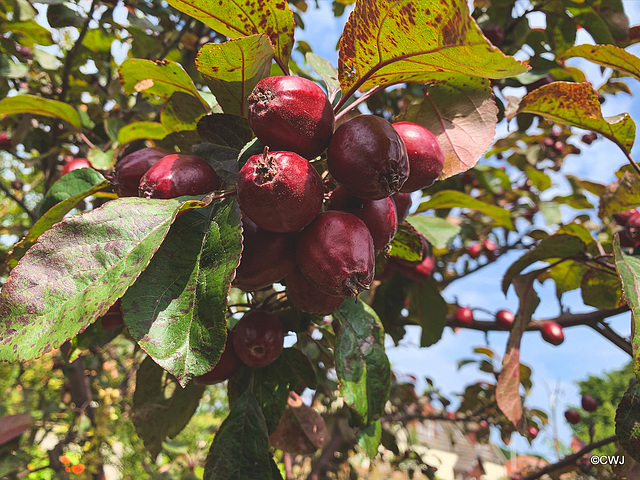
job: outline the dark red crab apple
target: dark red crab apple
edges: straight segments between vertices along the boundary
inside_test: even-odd
[[[369,288],[374,275],[375,258],[373,240],[366,225],[357,217],[349,213],[338,211],[328,211],[321,214],[303,231],[298,240],[296,250],[296,258],[298,266],[303,274],[311,284],[328,295],[344,297],[355,297],[362,291]]]
[[[210,385],[222,382],[228,379],[236,373],[242,367],[242,362],[235,352],[233,342],[233,331],[228,329],[227,330],[227,335],[223,352],[222,352],[218,361],[211,371],[193,378],[193,379],[196,384],[203,385]]]
[[[529,435],[531,439],[535,439],[537,436],[539,432],[538,428],[531,426],[527,428],[527,432]]]
[[[375,200],[387,197],[399,191],[409,176],[409,164],[406,147],[400,136],[389,122],[379,117],[371,115],[361,115],[345,122],[337,128],[329,145],[327,153],[328,169],[332,176],[352,194],[360,198]]]
[[[172,154],[163,157],[148,170],[140,180],[139,191],[139,196],[147,198],[169,199],[187,195],[200,195],[208,193],[221,188],[221,180],[210,165],[202,158],[194,155]]]
[[[236,275],[233,285],[245,291],[255,291],[266,287],[280,280],[290,273],[295,267],[295,247],[293,234],[271,232],[261,229],[245,215],[242,219],[243,237],[243,247],[240,263],[236,270]]]
[[[269,152],[265,149],[264,153],[250,157],[239,173],[237,188],[237,198],[243,212],[260,227],[266,230],[276,232],[292,232],[300,230],[311,222],[318,214],[322,207],[324,189],[319,175],[308,161],[296,153],[283,151]]]
[[[366,200],[355,197],[351,195],[342,187],[338,186],[332,193],[328,203],[328,208],[331,210],[345,211],[354,215],[361,219],[369,229],[374,243],[374,247],[376,251],[381,251],[389,244],[397,232],[398,222],[395,206],[393,200],[389,197],[378,200]]]
[[[478,243],[473,243],[467,247],[467,253],[471,258],[476,259],[481,255],[482,250],[482,246]]]
[[[152,166],[162,158],[170,154],[170,152],[159,148],[149,147],[131,153],[122,158],[115,166],[115,171],[114,188],[117,194],[121,197],[127,197],[138,196],[138,191],[141,179]]]
[[[404,142],[407,151],[409,163],[409,177],[399,191],[407,193],[419,190],[429,187],[438,179],[442,172],[444,167],[444,154],[436,138],[429,130],[422,126],[411,122],[397,122],[392,125]]]
[[[514,315],[511,311],[504,309],[497,311],[495,318],[497,325],[501,328],[507,330],[511,329],[511,327],[515,319]]]
[[[235,352],[242,362],[254,369],[268,365],[278,358],[282,351],[285,333],[283,325],[277,316],[272,313],[260,310],[255,310],[247,313],[240,319],[234,328],[233,339],[233,344]]]
[[[61,177],[73,170],[85,168],[92,168],[92,167],[88,160],[84,158],[77,158],[72,160],[65,164],[61,172]]]
[[[322,153],[327,147],[333,133],[335,119],[331,103],[322,89],[312,81],[297,76],[275,76],[262,79],[256,86],[248,98],[249,111],[248,118],[251,127],[261,143],[273,150],[293,151],[306,158],[312,159]]]
[[[545,321],[541,326],[540,331],[543,339],[547,342],[551,344],[556,346],[561,344],[564,340],[564,336],[562,327],[558,323],[551,321]]]
[[[473,312],[471,308],[467,307],[458,307],[454,315],[455,319],[459,324],[464,325],[469,325],[473,324],[474,320]]]
[[[408,215],[412,202],[411,195],[408,193],[397,192],[391,196],[394,202],[398,219],[398,224],[402,223]]]
[[[594,397],[593,397],[589,395],[583,395],[581,399],[581,404],[583,409],[588,412],[593,412],[597,409],[598,405],[598,404]]]
[[[287,296],[294,306],[300,310],[309,313],[317,315],[327,315],[332,313],[346,300],[343,298],[325,294],[312,285],[296,267],[286,278],[287,288]]]
[[[566,419],[568,423],[575,425],[579,423],[581,419],[581,417],[578,411],[571,409],[564,411],[565,420]]]

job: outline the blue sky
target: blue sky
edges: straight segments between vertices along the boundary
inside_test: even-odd
[[[560,439],[565,444],[570,441],[570,431],[562,415],[567,405],[580,405],[579,393],[574,381],[622,367],[631,358],[588,327],[573,327],[565,331],[565,341],[559,348],[542,341],[538,332],[526,332],[523,343],[522,361],[532,367],[534,387],[526,405],[550,412],[550,394],[557,390],[557,403],[556,418]],[[508,334],[501,332],[490,333],[486,339],[484,333],[472,331],[453,332],[448,328],[439,343],[427,349],[419,349],[419,329],[410,327],[404,340],[396,347],[389,342],[388,353],[395,370],[402,373],[413,374],[421,378],[430,377],[443,392],[449,394],[462,391],[464,386],[481,378],[481,374],[471,366],[457,370],[457,359],[471,356],[473,347],[488,345],[500,355],[504,353]],[[458,300],[460,304],[487,309],[494,312],[502,308],[517,309],[517,300],[512,288],[506,297],[501,293],[500,284],[504,271],[521,253],[511,253],[501,257],[493,264],[449,286],[444,292],[445,298],[450,301]],[[627,161],[616,146],[605,140],[590,145],[580,145],[582,155],[568,157],[565,162],[565,172],[606,184],[615,180],[614,172]],[[331,12],[331,2],[321,0],[319,10],[310,8],[304,17],[306,29],[297,31],[296,38],[307,41],[315,52],[337,65],[337,53],[334,49],[347,15],[335,20]],[[522,437],[514,436],[512,444],[517,451],[543,454],[552,459],[555,455],[552,448],[552,427],[546,427],[531,446]],[[535,286],[542,300],[535,314],[535,318],[550,318],[560,314],[552,282]],[[605,103],[603,110],[608,117],[628,111],[637,123],[640,119],[640,110],[634,97],[621,95]],[[584,69],[596,87],[604,81],[598,66],[576,59],[569,62]],[[579,292],[568,292],[563,301],[574,312],[590,311],[582,302]],[[629,313],[612,318],[611,325],[622,335],[630,335]],[[640,23],[640,2],[625,0],[624,4],[633,26]],[[581,33],[580,43],[593,43],[588,34]],[[534,17],[531,21],[543,28],[543,17]],[[634,92],[640,91],[637,82],[629,80],[629,84]],[[628,50],[640,56],[640,46],[636,45]],[[640,146],[632,151],[636,158],[640,156]],[[500,125],[498,134],[506,132],[506,125]],[[489,315],[478,313],[476,317],[489,319]],[[423,388],[426,383],[422,379],[418,386]]]

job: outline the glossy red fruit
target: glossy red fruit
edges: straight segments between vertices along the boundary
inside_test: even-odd
[[[412,202],[411,195],[408,193],[397,192],[391,196],[395,204],[398,220],[398,224],[402,223],[406,218],[409,212]]]
[[[581,419],[580,413],[575,410],[571,409],[564,411],[565,420],[566,419],[568,423],[575,425],[579,423]]]
[[[193,380],[196,384],[203,385],[210,385],[222,382],[228,379],[236,373],[241,368],[243,364],[239,357],[235,353],[233,342],[233,336],[234,334],[232,330],[227,329],[227,336],[224,349],[218,361],[212,370],[204,374],[194,377]]]
[[[375,251],[380,251],[386,248],[396,234],[398,226],[398,220],[393,200],[389,197],[378,200],[366,200],[360,199],[349,194],[342,186],[338,186],[333,192],[328,203],[328,209],[348,212],[356,216],[362,220],[368,228],[373,239]]]
[[[613,215],[613,218],[616,223],[621,226],[626,226],[631,218],[640,217],[640,212],[636,209],[632,209],[626,211],[620,212]]]
[[[476,259],[481,255],[482,249],[481,245],[478,243],[473,243],[467,247],[467,253],[471,258]]]
[[[249,111],[248,118],[251,127],[261,143],[273,150],[282,150],[295,152],[306,158],[311,159],[319,155],[327,148],[333,133],[335,119],[331,103],[322,89],[315,83],[302,77],[290,76],[275,76],[262,79],[256,86],[248,98]]]
[[[401,192],[408,193],[426,188],[432,185],[440,176],[444,167],[444,154],[436,138],[429,130],[422,126],[411,122],[397,122],[392,125],[404,142],[407,151],[409,163],[409,176],[400,190]]]
[[[542,325],[540,330],[543,339],[547,342],[551,344],[556,346],[561,344],[564,340],[564,336],[562,327],[558,323],[551,321],[545,321]]]
[[[209,193],[222,187],[220,179],[213,169],[205,160],[198,156],[181,154],[173,154],[162,157],[142,176],[139,187],[139,196],[147,198],[169,199],[187,195],[200,195]]]
[[[495,316],[496,323],[501,329],[510,330],[515,318],[514,314],[508,310],[504,309],[498,311]]]
[[[457,323],[465,326],[473,324],[474,320],[473,312],[471,308],[467,307],[458,307],[454,315],[455,319]]]
[[[355,297],[362,291],[369,288],[374,276],[375,258],[373,240],[364,222],[352,214],[339,211],[328,211],[319,215],[309,227],[304,230],[298,240],[296,251],[296,259],[299,268],[312,285],[328,295],[344,297]]]
[[[62,177],[73,170],[85,168],[92,168],[92,167],[88,160],[84,158],[78,158],[72,160],[65,164],[61,172]]]
[[[343,297],[338,297],[325,294],[312,285],[296,267],[286,278],[287,288],[287,296],[294,306],[300,310],[309,313],[317,315],[328,315],[334,312],[345,300]]]
[[[12,142],[10,138],[7,133],[8,132],[0,132],[0,150],[11,150],[13,147]]]
[[[433,257],[427,256],[420,262],[414,265],[409,265],[404,262],[394,262],[395,269],[403,276],[418,282],[422,282],[430,278],[435,268],[435,263]]]
[[[234,329],[233,344],[235,352],[243,363],[253,368],[258,368],[268,365],[278,358],[282,351],[285,332],[282,323],[276,315],[262,310],[254,310],[246,314],[239,320]]]
[[[482,246],[485,252],[492,252],[492,253],[497,251],[498,247],[496,243],[490,240],[484,240]]]
[[[270,232],[260,228],[250,219],[244,215],[242,219],[243,235],[243,246],[241,260],[236,272],[236,276],[233,285],[244,291],[253,291],[262,289],[284,278],[295,268],[295,237],[291,234]]]
[[[296,153],[279,151],[267,152],[265,148],[264,154],[251,156],[239,173],[237,188],[237,198],[243,212],[261,228],[274,232],[292,232],[300,230],[310,223],[321,211],[323,200],[323,186],[320,176],[308,161]]]
[[[150,147],[133,152],[125,156],[116,164],[114,174],[115,174],[114,187],[115,191],[121,197],[127,197],[138,196],[138,192],[141,179],[150,168],[162,158],[170,154],[168,151],[162,149]]]
[[[106,331],[109,330],[115,330],[124,326],[124,322],[123,315],[121,309],[121,301],[119,298],[100,319],[102,329]]]
[[[539,430],[535,427],[531,426],[529,427],[528,427],[527,431],[531,439],[535,439],[537,436],[539,432]]]
[[[593,412],[598,408],[598,404],[594,397],[593,397],[589,395],[583,395],[581,399],[581,404],[583,409],[588,412]]]
[[[379,117],[371,115],[361,115],[345,122],[338,127],[328,147],[327,158],[329,173],[352,194],[360,198],[375,200],[387,197],[399,191],[409,176],[409,163],[406,148],[400,136],[389,122]]]

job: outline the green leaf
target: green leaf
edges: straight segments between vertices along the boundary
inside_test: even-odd
[[[6,261],[9,268],[14,268],[18,262],[43,233],[49,230],[55,224],[61,221],[66,214],[70,211],[81,201],[85,198],[97,192],[110,186],[110,182],[103,180],[102,181],[81,192],[64,199],[46,211],[32,227],[25,237],[17,243],[9,254]],[[75,170],[69,173],[79,172],[79,170]]]
[[[234,199],[227,199],[183,214],[173,224],[167,236],[148,266],[123,297],[121,306],[126,323],[132,336],[140,346],[156,363],[175,376],[183,387],[192,377],[209,372],[217,362],[224,348],[226,336],[226,298],[235,269],[239,262],[241,247],[240,211]]]
[[[561,294],[573,290],[580,288],[582,283],[582,278],[589,268],[581,263],[573,261],[567,261],[552,267],[549,271],[549,276],[555,283],[557,292]]]
[[[226,189],[236,185],[238,178],[239,167],[237,159],[239,151],[235,149],[209,143],[201,143],[192,147],[193,153],[207,161],[224,183]]]
[[[601,134],[615,143],[628,154],[634,144],[636,127],[634,122],[628,114],[624,114],[607,118],[603,117],[597,93],[589,83],[556,82],[541,87],[526,95],[520,102],[517,108],[510,108],[506,116],[509,120],[521,113],[530,113],[542,116],[558,123],[562,123],[593,131]]]
[[[138,435],[154,459],[162,449],[162,442],[167,438],[174,438],[187,424],[197,409],[205,387],[192,383],[183,388],[172,381],[167,381],[166,374],[161,367],[154,363],[150,357],[146,357],[142,362],[136,374],[136,387],[133,398],[133,415],[132,419]],[[172,392],[169,387],[173,388]]]
[[[78,112],[70,105],[66,103],[33,95],[18,95],[11,97],[6,97],[0,101],[0,111],[4,114],[14,114],[29,113],[34,115],[38,115],[57,118],[66,122],[78,130],[81,129],[82,124]]]
[[[258,402],[248,389],[235,403],[228,416],[222,424],[217,432],[207,457],[203,476],[203,480],[273,480],[273,476],[266,423]]]
[[[28,75],[29,69],[28,65],[23,63],[16,63],[4,55],[0,55],[0,77],[7,78],[22,78]]]
[[[413,261],[417,262],[421,260],[423,251],[422,240],[419,233],[413,226],[406,222],[403,222],[399,227],[390,245],[388,256],[409,261]]]
[[[19,43],[30,48],[36,44],[46,46],[53,45],[53,42],[51,32],[34,20],[28,20],[30,21],[8,22],[4,22],[0,27],[0,32],[10,32],[14,36],[20,36],[21,38]]]
[[[205,109],[210,108],[199,94],[192,80],[180,64],[166,60],[154,61],[137,58],[126,60],[122,63],[118,70],[120,81],[126,94],[131,94],[135,92],[142,92],[168,99],[176,92],[182,92],[192,95],[200,101]]]
[[[338,78],[338,72],[336,68],[334,68],[328,60],[317,55],[311,52],[310,52],[305,55],[305,59],[307,63],[320,77],[324,82],[329,100],[333,103],[340,93],[340,84]]]
[[[196,66],[199,72],[204,75],[212,92],[225,113],[238,115],[246,117],[248,113],[247,98],[257,83],[262,79],[269,75],[270,67],[273,56],[273,48],[266,35],[254,35],[222,43],[207,43],[200,50],[196,58]]]
[[[617,437],[625,452],[640,463],[640,384],[634,380],[631,383],[628,389],[622,397],[617,409],[615,419],[615,432]]]
[[[584,58],[603,67],[609,67],[625,75],[629,75],[640,81],[640,58],[614,45],[579,45],[570,49],[562,55],[562,60],[574,57],[579,57]]]
[[[568,6],[566,10],[571,14],[574,21],[585,29],[592,37],[596,44],[612,44],[615,42],[611,32],[602,17],[593,7],[584,4],[578,7]],[[567,52],[565,52],[564,57],[567,58]]]
[[[73,170],[60,178],[49,190],[44,197],[39,207],[39,211],[41,215],[46,212],[55,205],[71,197],[83,194],[92,189],[97,185],[105,181],[104,177],[98,172],[90,168]]]
[[[541,271],[534,271],[522,276],[518,276],[514,281],[515,290],[519,300],[519,307],[510,334],[505,355],[502,364],[502,368],[498,377],[496,389],[496,399],[499,408],[520,432],[524,427],[524,419],[520,392],[521,376],[520,349],[522,336],[532,316],[541,301],[533,287],[533,283]]]
[[[198,124],[198,119],[207,113],[206,109],[203,106],[193,95],[182,92],[175,92],[161,110],[160,115],[161,122],[167,132],[174,132],[184,130],[194,130]]]
[[[460,232],[460,226],[453,225],[446,220],[438,217],[421,215],[411,215],[407,217],[407,221],[433,245],[437,248],[445,248],[452,239]]]
[[[514,226],[511,220],[509,211],[503,209],[494,205],[490,205],[467,195],[461,192],[452,190],[445,190],[437,192],[431,196],[429,200],[421,203],[418,207],[416,213],[420,213],[432,209],[446,209],[459,207],[459,208],[475,210],[485,214],[494,219],[496,226],[503,226],[513,230]]]
[[[26,360],[40,356],[70,339],[101,315],[124,293],[146,267],[164,238],[174,218],[181,210],[202,206],[201,202],[191,201],[127,198],[107,202],[102,207],[64,220],[45,232],[19,262],[2,288],[0,297],[0,360]]]
[[[340,44],[338,66],[343,95],[355,89],[367,89],[380,85],[388,85],[403,82],[423,83],[448,80],[457,74],[466,79],[470,76],[490,78],[506,78],[525,72],[528,67],[504,54],[488,42],[475,22],[468,13],[466,0],[453,0],[449,2],[431,2],[427,4],[417,4],[411,0],[362,0],[357,3],[344,29]]]
[[[93,148],[88,151],[87,158],[93,167],[100,170],[111,170],[115,166],[117,159],[117,149],[112,149],[104,151],[98,148]]]
[[[440,293],[437,283],[432,277],[423,282],[414,282],[409,292],[409,318],[422,328],[421,335],[420,346],[425,348],[439,342],[447,322],[447,305]]]
[[[57,4],[52,4],[47,7],[47,20],[50,26],[57,29],[72,26],[81,26],[85,20],[78,12],[61,3]]]
[[[610,218],[613,214],[628,210],[637,208],[640,203],[640,177],[634,172],[624,172],[621,178],[606,187],[600,196],[598,216],[602,219]]]
[[[144,121],[142,122],[134,122],[126,125],[119,130],[117,139],[119,144],[126,144],[141,139],[163,139],[169,132],[166,130],[164,125],[154,122]]]
[[[362,448],[369,458],[373,458],[377,455],[382,435],[382,429],[380,421],[378,420],[360,431],[358,435],[358,445]]]
[[[640,381],[640,283],[638,280],[640,277],[640,256],[631,255],[625,254],[620,245],[619,234],[614,237],[614,257],[617,270],[622,282],[624,298],[632,312],[632,336],[633,358],[633,368],[636,376]]]
[[[560,259],[581,254],[586,251],[586,244],[578,237],[573,235],[561,233],[550,236],[540,241],[534,248],[523,255],[509,267],[503,278],[502,285],[502,290],[506,294],[508,289],[512,282],[513,278],[529,266],[538,261],[553,259]]]
[[[244,2],[222,2],[218,0],[167,0],[170,5],[200,21],[221,34],[232,39],[263,34],[267,35],[280,65],[287,69],[294,41],[294,31],[295,27],[293,15],[286,0],[270,0],[266,1],[254,0],[248,0]]]
[[[495,103],[490,83],[487,79],[474,77],[449,76],[428,88],[423,101],[408,108],[405,114],[400,116],[400,120],[408,121],[422,125],[435,135],[445,157],[444,168],[440,178],[444,179],[468,170],[474,166],[491,145],[494,139],[498,110]]]
[[[347,301],[332,315],[340,321],[340,328],[337,334],[335,349],[335,363],[339,384],[339,391],[345,402],[357,415],[362,423],[366,425],[378,419],[384,412],[384,407],[389,396],[390,382],[390,365],[384,349],[384,333],[379,319],[371,307],[359,300],[357,302]]]
[[[203,142],[207,142],[213,144],[240,150],[254,137],[253,133],[246,118],[240,116],[229,114],[213,114],[202,117],[198,122],[197,130]]]
[[[620,307],[622,291],[620,279],[616,274],[612,272],[591,269],[582,277],[581,289],[583,302],[587,305],[602,309],[612,309]]]

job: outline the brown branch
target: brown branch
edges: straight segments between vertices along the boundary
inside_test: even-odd
[[[589,326],[595,330],[607,339],[631,356],[633,356],[632,346],[630,342],[625,339],[616,332],[607,324],[603,322],[599,322],[596,324],[590,324]]]
[[[577,452],[564,458],[556,463],[548,465],[533,473],[522,478],[522,480],[535,480],[547,474],[573,464],[583,456],[583,455],[603,446],[615,442],[618,436],[614,435],[588,445]]]

